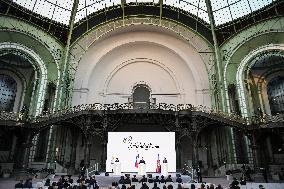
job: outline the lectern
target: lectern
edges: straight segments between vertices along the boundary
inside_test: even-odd
[[[144,163],[139,163],[138,170],[138,175],[142,176],[145,175],[146,175],[146,164]]]
[[[162,163],[161,168],[161,175],[167,176],[168,174],[168,163]]]
[[[119,162],[114,162],[114,168],[113,169],[114,175],[121,175],[121,163]]]

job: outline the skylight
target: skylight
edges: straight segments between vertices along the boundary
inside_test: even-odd
[[[277,0],[211,0],[212,7],[216,25],[224,24],[225,23],[244,16],[269,4]],[[68,25],[71,13],[73,2],[72,0],[12,0],[22,6],[36,13],[61,23]],[[164,0],[164,4],[179,8],[185,10],[209,23],[209,20],[205,0]],[[75,19],[75,23],[76,22],[95,12],[105,8],[120,4],[122,0],[79,0],[77,12]],[[126,0],[126,3],[141,2],[146,2],[159,3],[159,0]]]

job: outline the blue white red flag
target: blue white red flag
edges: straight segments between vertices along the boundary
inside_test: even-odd
[[[139,153],[136,157],[135,166],[137,169],[138,167],[138,163]]]

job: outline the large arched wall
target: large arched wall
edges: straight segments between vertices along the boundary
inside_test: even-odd
[[[23,46],[31,50],[42,60],[43,64],[47,71],[46,78],[47,82],[52,82],[57,86],[56,89],[58,93],[59,83],[60,79],[60,70],[64,45],[51,35],[40,28],[36,26],[31,23],[18,19],[11,17],[2,15],[0,18],[1,23],[0,24],[0,43],[6,44],[11,43],[15,44],[19,46]],[[58,99],[56,93],[54,106],[57,107],[57,102],[61,99]],[[44,89],[42,92],[42,96],[46,95]],[[34,111],[34,115],[40,113],[38,110],[36,114]]]
[[[170,35],[160,32],[148,30],[144,31],[131,31],[115,33],[92,44],[79,63],[75,78],[75,88],[73,98],[73,105],[88,103],[127,103],[135,84],[144,83],[150,87],[152,92],[152,98],[156,98],[158,104],[160,102],[175,104],[184,103],[190,103],[194,105],[200,105],[211,106],[209,91],[209,86],[208,75],[205,64],[197,50],[186,42],[176,36]]]
[[[226,97],[226,101],[227,111],[230,112],[230,109],[228,93],[228,85],[232,84],[236,84],[238,90],[241,91],[241,85],[237,83],[237,73],[240,69],[241,63],[245,58],[250,53],[255,50],[268,45],[272,46],[275,45],[284,44],[284,28],[283,26],[284,22],[284,18],[275,18],[273,19],[267,20],[256,24],[244,29],[244,30],[228,39],[220,48],[222,53],[223,67],[224,86]],[[240,105],[242,110],[242,115],[246,117],[251,115],[251,108],[249,104],[244,104],[251,100],[250,95],[243,92],[241,92],[246,99],[245,103],[241,103],[241,97],[239,96]]]

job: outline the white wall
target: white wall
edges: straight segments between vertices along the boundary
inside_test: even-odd
[[[78,67],[75,78],[75,86],[73,98],[73,105],[89,103],[126,103],[131,95],[134,86],[141,83],[146,84],[151,88],[151,93],[152,97],[157,99],[157,103],[161,102],[177,104],[182,103],[190,103],[194,105],[205,105],[210,107],[211,103],[210,101],[208,75],[205,66],[201,57],[195,48],[188,44],[189,43],[174,36],[159,32],[143,31],[135,31],[130,31],[113,34],[93,44],[81,60]]]

